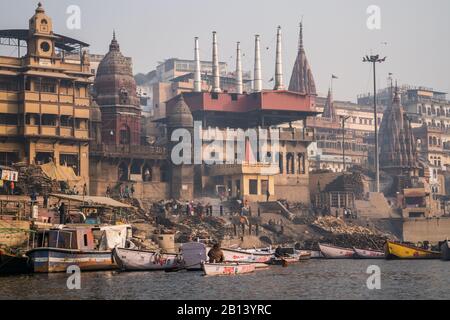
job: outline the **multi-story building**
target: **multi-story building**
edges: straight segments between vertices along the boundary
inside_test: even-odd
[[[337,172],[341,172],[348,169],[353,166],[373,167],[373,159],[370,158],[373,148],[374,120],[373,107],[347,102],[337,101],[333,101],[331,89],[326,98],[316,97],[316,106],[318,110],[322,111],[322,116],[316,117],[311,117],[307,119],[307,125],[315,130],[316,140],[316,144],[311,145],[308,151],[308,156],[310,163],[310,170],[327,169]],[[383,116],[382,107],[377,107],[377,122],[379,127]],[[345,119],[345,133],[343,138],[343,131],[342,120]],[[345,159],[345,169],[344,166],[344,157]]]
[[[89,183],[89,125],[90,105],[89,90],[91,73],[88,56],[83,50],[88,44],[53,32],[52,18],[48,17],[40,3],[30,19],[28,29],[0,30],[0,43],[17,46],[18,57],[0,56],[0,164],[10,165],[11,163],[20,161],[30,164],[40,164],[52,162],[56,165],[71,167],[82,183]],[[78,60],[65,60],[65,54],[78,53]],[[22,57],[21,50],[26,43],[26,52]]]
[[[149,200],[160,200],[168,197],[168,176],[167,172],[165,147],[148,141],[144,135],[145,131],[141,128],[142,120],[142,111],[139,98],[136,92],[136,85],[132,71],[131,60],[124,57],[120,50],[119,44],[114,35],[109,47],[109,51],[100,62],[95,79],[93,94],[95,104],[92,108],[92,125],[90,163],[91,187],[91,193],[97,195],[104,195],[108,186],[113,190],[127,185],[130,189],[132,184],[135,190],[134,197]]]

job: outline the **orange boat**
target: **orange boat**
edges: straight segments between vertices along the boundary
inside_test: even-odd
[[[439,259],[441,255],[439,252],[428,250],[414,246],[387,240],[385,246],[386,259]]]

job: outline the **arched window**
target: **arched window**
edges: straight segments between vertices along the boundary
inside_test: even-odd
[[[122,126],[120,129],[120,144],[130,144],[130,128],[126,125],[122,125]]]
[[[429,138],[429,145],[432,145],[433,141],[431,135]]]
[[[287,153],[286,158],[286,173],[289,174],[293,174],[295,173],[294,162],[294,155],[291,153]]]

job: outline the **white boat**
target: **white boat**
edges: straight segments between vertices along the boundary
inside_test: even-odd
[[[151,270],[167,270],[179,268],[181,265],[181,259],[179,254],[173,254],[161,253],[154,251],[119,248],[117,247],[113,249],[113,258],[121,270],[126,271]]]
[[[201,263],[208,260],[206,253],[207,249],[206,245],[200,242],[189,242],[187,243],[183,243],[180,248],[181,253],[184,263],[184,268],[187,270],[201,270],[202,268]]]
[[[203,263],[202,266],[205,275],[209,276],[212,275],[231,275],[251,273],[255,271],[255,263]]]
[[[272,252],[254,251],[250,251],[239,249],[220,248],[224,255],[224,260],[227,262],[255,263],[268,263],[274,256]],[[209,250],[211,248],[208,248],[208,252]]]
[[[360,249],[353,247],[354,252],[356,257],[364,259],[384,259],[385,257],[385,255],[384,251],[375,250],[369,249]]]
[[[345,248],[332,245],[328,244],[320,244],[319,242],[319,247],[321,251],[325,258],[332,259],[349,259],[354,258],[355,253],[353,249]]]

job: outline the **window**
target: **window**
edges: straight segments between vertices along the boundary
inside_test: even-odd
[[[47,126],[56,126],[56,115],[44,114],[42,116],[42,125]]]
[[[35,91],[37,91],[47,93],[56,93],[56,87],[55,83],[51,82],[41,82],[43,83],[36,82],[35,87]]]
[[[249,194],[253,195],[257,195],[258,194],[257,189],[258,181],[255,179],[250,179],[249,182]]]
[[[120,144],[129,144],[130,142],[130,130],[128,126],[124,124],[120,130]]]
[[[17,125],[18,123],[18,121],[17,114],[7,114],[1,113],[0,116],[0,124],[5,125]]]
[[[87,234],[84,234],[83,237],[84,242],[84,246],[87,247],[88,245],[88,238]]]

